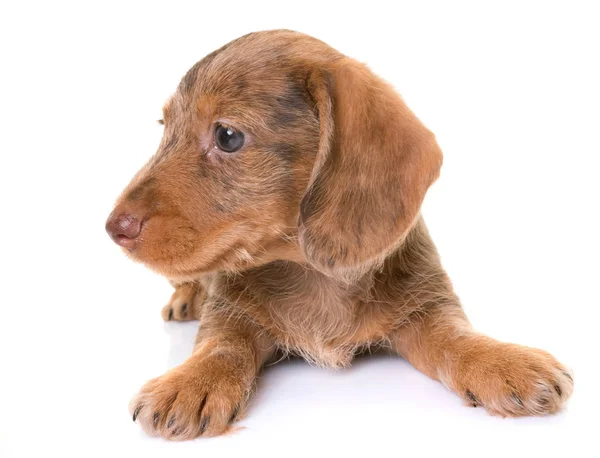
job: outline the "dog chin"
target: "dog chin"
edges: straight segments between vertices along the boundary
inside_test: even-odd
[[[175,283],[179,283],[195,281],[203,275],[213,273],[219,271],[231,270],[222,264],[222,259],[208,260],[188,258],[188,261],[183,263],[181,258],[174,258],[172,259],[162,259],[158,262],[139,259],[135,260],[141,263],[154,272],[162,276]]]

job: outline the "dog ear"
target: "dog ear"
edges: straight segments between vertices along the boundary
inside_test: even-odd
[[[352,281],[383,261],[390,252],[399,246],[418,218],[420,207],[429,186],[437,179],[442,162],[442,154],[433,134],[417,119],[390,85],[375,75],[365,66],[349,58],[343,58],[325,70],[315,70],[309,76],[307,82],[320,121],[320,139],[318,151],[309,184],[301,203],[298,223],[300,244],[305,256],[314,267],[330,276]]]

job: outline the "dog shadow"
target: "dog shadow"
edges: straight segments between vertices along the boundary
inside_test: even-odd
[[[169,350],[167,358],[167,364],[169,370],[183,363],[192,354],[195,344],[195,340],[199,325],[199,321],[191,321],[187,322],[166,322],[164,325],[165,332],[170,340]],[[387,349],[377,349],[372,352],[366,353],[361,353],[355,356],[351,367],[358,368],[374,360],[391,358],[390,353]],[[273,363],[267,364],[264,368],[262,372],[269,372],[280,366],[293,366],[299,364],[307,364],[302,358],[291,355],[278,359]]]
[[[181,364],[191,356],[195,345],[195,340],[199,325],[199,321],[191,321],[187,322],[165,322],[164,327],[165,331],[170,341],[167,359],[167,368],[171,369]],[[391,355],[388,349],[378,349],[371,352],[357,354],[353,360],[351,368],[357,369],[365,365],[372,364],[376,361],[381,360],[386,360],[390,358],[398,358]],[[286,367],[309,364],[301,358],[293,355],[278,358],[272,363],[266,364],[262,371],[263,374],[271,372],[279,367]]]
[[[169,349],[167,357],[167,362],[168,370],[180,365],[191,356],[195,345],[195,341],[199,326],[199,321],[190,321],[188,322],[168,322],[164,323],[164,328],[166,333],[170,340]]]

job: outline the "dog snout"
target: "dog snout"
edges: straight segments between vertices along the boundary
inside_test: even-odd
[[[127,213],[113,213],[109,217],[106,223],[106,231],[115,243],[130,250],[134,249],[137,243],[137,239],[140,234],[142,227],[142,219],[133,214]]]

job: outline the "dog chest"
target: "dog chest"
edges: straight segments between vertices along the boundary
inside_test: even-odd
[[[248,315],[252,321],[266,330],[281,350],[298,355],[319,366],[340,367],[348,365],[351,361],[357,350],[381,341],[381,336],[385,335],[388,320],[386,316],[373,312],[375,308],[359,301],[353,291],[342,285],[332,283],[327,277],[315,271],[309,271],[292,263],[274,263],[254,272],[247,273],[242,277],[223,283],[224,292],[237,311]]]

